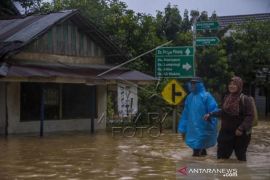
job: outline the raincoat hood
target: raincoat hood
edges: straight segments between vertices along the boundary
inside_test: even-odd
[[[195,94],[203,92],[205,92],[205,87],[203,83],[204,82],[196,82],[195,86],[196,84],[194,91],[191,87],[191,82],[189,82],[187,86],[188,86],[188,91]]]

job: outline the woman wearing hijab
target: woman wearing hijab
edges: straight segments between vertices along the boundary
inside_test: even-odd
[[[251,138],[251,134],[252,122],[254,118],[254,114],[252,106],[252,103],[248,97],[242,94],[243,81],[240,77],[235,76],[231,80],[228,86],[229,95],[225,96],[224,101],[220,110],[209,113],[205,115],[204,119],[207,120],[211,116],[221,116],[221,128],[218,137],[218,142],[217,159],[228,159],[231,155],[234,150],[236,156],[239,161],[246,161],[246,152]],[[241,98],[245,98],[242,102]]]

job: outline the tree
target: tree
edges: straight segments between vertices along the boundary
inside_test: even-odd
[[[13,16],[20,15],[19,11],[16,8],[11,0],[7,0],[5,1],[0,1],[0,19],[5,19],[9,17],[9,16]]]
[[[196,56],[198,66],[197,71],[198,76],[203,77],[209,90],[211,91],[219,97],[226,92],[226,85],[230,77],[234,74],[232,70],[229,66],[228,59],[226,54],[226,50],[223,48],[223,44],[222,43],[216,47],[205,47],[201,49],[199,53],[197,53],[197,58]]]
[[[199,17],[200,14],[199,11],[195,10],[191,10],[190,15],[191,17],[190,22],[193,23],[195,19],[195,18]]]
[[[211,16],[210,19],[210,20],[215,21],[217,20],[217,16],[216,11],[214,11]]]
[[[237,28],[235,33],[233,33],[231,37],[227,37],[229,60],[230,65],[236,74],[242,77],[247,82],[254,82],[255,80],[257,70],[259,70],[263,67],[270,67],[270,50],[269,52],[270,46],[270,21],[260,22],[251,21]]]
[[[163,24],[162,26],[164,29],[164,31],[168,40],[172,40],[175,39],[176,35],[180,29],[182,21],[182,19],[179,11],[177,7],[178,6],[175,6],[171,7],[170,2],[165,9],[163,20]]]
[[[207,21],[208,19],[208,13],[206,11],[202,11],[200,15],[198,20],[201,21]]]
[[[21,5],[25,10],[25,14],[27,14],[32,13],[36,11],[40,11],[42,4],[42,0],[14,0],[20,3]]]
[[[183,20],[181,27],[181,31],[185,31],[186,32],[190,30],[191,28],[191,23],[189,19],[188,10],[186,9],[185,8]]]

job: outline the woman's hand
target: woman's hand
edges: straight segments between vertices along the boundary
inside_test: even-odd
[[[207,121],[210,117],[210,114],[208,113],[204,115],[203,119]]]
[[[236,128],[235,135],[237,136],[241,136],[243,133],[241,130],[237,129]]]

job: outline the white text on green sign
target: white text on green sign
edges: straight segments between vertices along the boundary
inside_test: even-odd
[[[156,58],[155,71],[156,77],[163,78],[189,78],[194,76],[194,50],[192,46],[187,46],[185,47],[169,47],[161,48],[157,49],[156,54]]]
[[[194,76],[194,67],[193,56],[184,56],[180,57],[174,57],[176,58],[170,57],[157,57],[156,60],[156,77],[162,78],[189,78]]]
[[[196,46],[200,46],[211,45],[216,45],[218,44],[220,40],[216,37],[198,37],[196,40]]]
[[[194,52],[193,48],[192,46],[189,46],[185,47],[166,47],[160,48],[156,50],[156,56],[163,56],[161,57],[166,56],[193,56]]]
[[[216,21],[204,21],[200,22],[197,22],[196,25],[196,30],[215,30],[219,28],[219,23]]]

